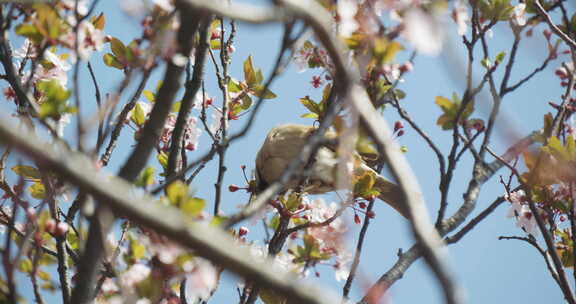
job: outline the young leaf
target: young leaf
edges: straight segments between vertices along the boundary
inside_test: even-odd
[[[29,187],[28,190],[33,198],[40,199],[44,199],[45,197],[45,188],[42,182],[38,181],[37,181]]]
[[[36,168],[31,166],[22,165],[18,165],[11,168],[11,169],[14,173],[27,179],[34,180],[39,180],[41,179],[41,175],[40,171]]]
[[[144,110],[143,109],[138,102],[136,104],[133,110],[132,111],[131,119],[137,126],[141,126],[144,125],[146,119]]]
[[[184,213],[185,214],[189,216],[194,217],[198,216],[204,209],[206,204],[205,200],[198,198],[190,198],[183,202],[184,203],[180,205],[180,208]]]
[[[252,56],[248,56],[248,57],[244,62],[243,66],[244,72],[244,77],[246,82],[250,88],[251,88],[258,84],[257,80],[257,76],[253,66],[252,60]]]

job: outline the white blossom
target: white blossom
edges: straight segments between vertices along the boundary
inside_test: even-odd
[[[439,21],[434,15],[426,13],[419,9],[411,9],[405,14],[404,21],[405,27],[403,33],[404,38],[413,45],[414,48],[419,52],[426,55],[435,56],[439,54],[442,48],[444,37],[444,32],[442,26]]]
[[[339,0],[337,3],[337,8],[338,14],[340,18],[339,27],[339,31],[342,36],[346,37],[350,37],[353,33],[353,32],[357,30],[359,26],[355,18],[357,11],[358,7],[358,3],[354,0]]]
[[[218,276],[218,272],[210,262],[201,258],[195,258],[195,266],[192,272],[186,276],[186,296],[188,303],[195,303],[199,300],[205,300],[209,298],[212,292],[217,286]]]

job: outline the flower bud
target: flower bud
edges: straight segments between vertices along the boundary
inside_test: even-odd
[[[247,227],[243,226],[241,227],[240,227],[238,232],[240,237],[247,235],[249,233],[249,229]]]

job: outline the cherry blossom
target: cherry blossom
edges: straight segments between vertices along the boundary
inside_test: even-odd
[[[415,49],[419,52],[426,55],[435,56],[439,54],[442,48],[444,37],[444,32],[442,26],[436,16],[432,14],[426,13],[419,9],[414,8],[409,10],[405,15],[404,20],[404,26],[403,37],[412,44]]]
[[[78,14],[79,14],[83,16],[87,14],[88,12],[88,0],[61,0],[62,5],[63,4],[65,9],[69,10],[74,11],[77,4],[77,8]]]
[[[59,56],[48,49],[44,54],[44,60],[49,64],[39,64],[33,76],[33,82],[44,81],[57,80],[62,87],[66,87],[68,79],[67,72],[71,69],[71,65]],[[30,73],[31,72],[26,72],[22,78],[23,83],[27,83]]]
[[[457,0],[454,5],[454,9],[452,13],[452,19],[456,22],[458,35],[462,36],[465,35],[468,29],[468,25],[470,21],[470,17],[468,13],[468,8],[466,2],[463,0]]]
[[[221,128],[222,116],[222,112],[218,109],[216,109],[212,112],[211,117],[212,121],[209,127],[209,129],[212,133],[216,133]],[[229,119],[225,119],[226,128],[228,128],[229,123]]]
[[[189,117],[187,122],[185,126],[184,141],[184,147],[188,150],[195,150],[198,145],[200,134],[201,136],[201,129],[197,127],[197,117]],[[169,149],[172,137],[172,135],[177,119],[177,113],[172,113],[168,115],[160,140],[164,145],[164,150]]]
[[[526,4],[524,3],[520,3],[514,7],[512,22],[518,26],[524,26],[526,23]]]
[[[28,39],[25,39],[23,45],[19,48],[14,50],[12,55],[16,58],[22,59],[27,58],[32,59],[36,58],[38,54],[36,46]]]
[[[120,275],[120,281],[122,286],[129,287],[134,287],[138,283],[144,280],[150,275],[151,271],[150,267],[140,263],[135,263],[137,264],[132,265],[128,270]]]
[[[345,37],[350,37],[359,27],[358,23],[355,18],[356,14],[358,10],[358,3],[353,0],[341,0],[337,2],[337,11],[340,18],[339,27],[338,27],[340,34]]]
[[[77,52],[78,50],[78,56],[83,60],[88,60],[93,52],[102,50],[105,42],[105,36],[103,32],[95,27],[93,23],[85,20],[81,22],[78,28],[78,32],[71,31],[61,39],[64,44],[72,50],[76,51],[76,41],[78,41]],[[71,58],[72,62],[76,62],[76,52],[73,52]],[[69,23],[74,24],[75,22],[75,18],[69,18]]]
[[[197,258],[194,260],[195,266],[191,273],[186,276],[186,296],[188,303],[195,303],[199,300],[205,300],[209,298],[212,292],[217,286],[218,276],[218,272],[210,262],[201,258]]]
[[[508,211],[507,217],[510,218],[514,217],[517,221],[516,226],[522,228],[525,232],[533,235],[538,233],[538,229],[536,221],[526,201],[526,193],[522,190],[518,190],[507,195],[507,198],[511,203],[510,207]]]

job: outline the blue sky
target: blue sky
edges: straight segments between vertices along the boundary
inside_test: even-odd
[[[452,268],[470,303],[561,303],[563,298],[560,291],[549,274],[542,258],[533,248],[517,241],[497,241],[498,237],[504,235],[524,235],[511,219],[506,218],[507,206],[506,202],[460,242],[448,248]],[[416,56],[414,68],[399,87],[408,94],[402,103],[415,121],[435,140],[444,153],[450,148],[451,134],[440,129],[435,123],[442,111],[433,103],[436,96],[451,96],[454,91],[462,96],[464,75],[454,60],[463,60],[465,55],[455,29],[448,27],[449,37],[443,56],[435,57]],[[248,135],[230,147],[226,164],[228,168],[224,185],[234,184],[244,185],[240,164],[253,169],[255,155],[267,132],[273,126],[288,122],[312,124],[313,120],[299,118],[306,110],[297,100],[307,95],[318,96],[321,92],[310,85],[311,76],[320,74],[317,69],[298,74],[293,67],[275,81],[272,89],[280,98],[268,101]],[[356,300],[363,295],[363,288],[368,287],[396,261],[396,254],[399,248],[408,249],[413,243],[407,223],[383,203],[376,206],[376,217],[369,229],[360,267],[360,274],[353,288],[352,299]],[[561,91],[553,70],[568,58],[561,57],[527,85],[506,97],[496,133],[509,134],[510,129],[520,137],[542,126],[542,114],[549,110],[548,101],[558,100]],[[254,65],[262,69],[266,78],[272,67],[281,37],[281,27],[277,25],[258,26],[239,24],[231,72],[232,77],[242,78],[242,63],[249,55],[253,55]],[[405,135],[398,140],[409,149],[406,155],[421,184],[430,212],[435,217],[439,199],[437,187],[439,181],[438,166],[435,156],[419,136],[408,127]],[[419,260],[406,272],[405,276],[392,287],[389,298],[393,303],[442,303],[442,296],[435,279],[430,273],[423,261]],[[119,9],[116,1],[101,1],[96,11],[104,11],[106,16],[105,32],[127,43],[139,34],[139,21],[128,16]],[[512,81],[519,79],[538,65],[547,56],[541,37],[542,27],[535,31],[536,38],[523,40]],[[123,76],[121,72],[103,65],[100,54],[94,54],[91,60],[103,92],[110,92]],[[467,156],[456,173],[450,194],[451,212],[459,204],[471,173],[471,157]],[[212,161],[196,179],[193,186],[197,191],[197,195],[213,203],[213,186],[217,173],[216,161]],[[498,182],[498,174],[506,176],[506,172],[502,170],[484,187],[474,214],[482,210],[505,190]],[[237,303],[236,282],[233,275],[225,275],[223,282],[212,303]],[[108,170],[115,173],[130,151],[133,133],[129,128],[124,128],[120,149],[114,153]],[[513,35],[502,27],[497,27],[491,42],[493,56],[501,51],[509,51]],[[230,213],[248,200],[248,195],[239,192],[231,193],[224,190],[223,210]],[[87,71],[82,67],[82,96],[85,103],[93,102],[93,87],[87,76]],[[321,267],[321,282],[340,293],[344,282],[335,283],[328,266]],[[213,68],[208,68],[206,87],[209,94],[216,97],[217,104],[222,101],[214,81]],[[495,135],[491,144],[496,151],[503,152],[511,141],[510,137]],[[206,133],[200,138],[200,150],[189,154],[189,159],[196,159],[211,144]],[[344,215],[352,228],[349,234],[352,249],[360,227],[353,224],[351,212]],[[480,98],[477,102],[477,117],[485,117],[488,100]],[[163,72],[163,68],[156,71],[147,89],[154,89]],[[391,123],[398,119],[393,109],[387,109],[384,116]],[[247,224],[252,231],[250,238],[259,239],[258,226]],[[241,126],[245,122],[242,118],[231,123],[233,128]],[[74,135],[74,128],[71,124],[66,135]]]

